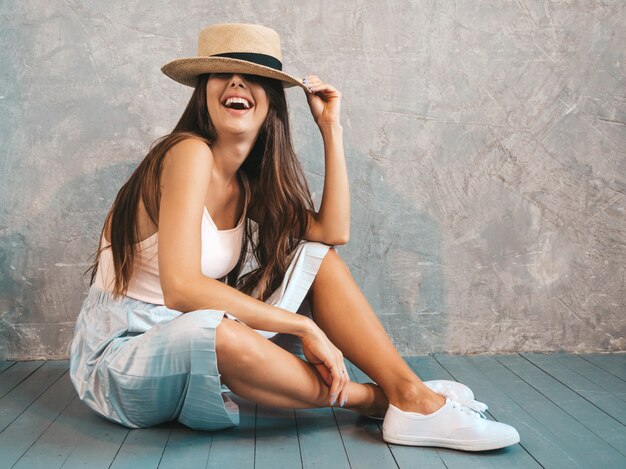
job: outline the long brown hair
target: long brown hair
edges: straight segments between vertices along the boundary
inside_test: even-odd
[[[239,170],[240,183],[250,202],[248,210],[255,210],[259,215],[258,226],[249,218],[245,219],[245,232],[238,264],[220,280],[264,302],[280,284],[293,256],[295,249],[306,233],[308,220],[307,208],[312,210],[314,206],[304,173],[292,145],[288,117],[287,103],[283,86],[280,81],[249,74],[248,78],[261,84],[269,98],[269,111],[251,151]],[[138,242],[137,210],[140,197],[153,224],[158,227],[158,217],[160,202],[160,178],[164,157],[172,146],[187,138],[198,138],[210,146],[215,142],[217,135],[209,114],[206,101],[206,85],[210,74],[199,75],[197,85],[180,119],[171,133],[157,139],[151,146],[146,156],[119,191],[103,225],[100,236],[101,240],[110,217],[111,235],[110,244],[115,272],[114,297],[125,295],[132,275],[136,246]],[[95,261],[85,272],[92,271],[90,285],[94,283],[102,249],[99,245],[95,255]],[[242,276],[242,269],[250,259],[253,268]]]

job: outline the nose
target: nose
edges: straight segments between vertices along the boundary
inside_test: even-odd
[[[245,86],[245,80],[242,75],[237,73],[233,73],[230,80],[229,86]]]

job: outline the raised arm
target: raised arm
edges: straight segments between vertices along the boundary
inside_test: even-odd
[[[313,241],[319,241],[333,245],[339,245],[347,243],[349,239],[350,223],[350,199],[347,173],[343,145],[343,130],[339,123],[331,126],[319,127],[324,141],[325,163],[325,172],[322,197],[319,212],[309,211],[309,228],[303,238]]]
[[[204,275],[201,269],[201,252],[202,248],[201,225],[206,195],[209,188],[214,158],[209,147],[199,139],[186,139],[173,146],[165,157],[161,178],[161,198],[159,212],[159,268],[160,280],[166,306],[184,313],[202,309],[224,310],[254,329],[286,333],[302,336],[315,325],[311,319],[301,315],[297,315],[256,299],[228,285]]]
[[[309,228],[304,236],[306,240],[319,241],[334,245],[347,243],[349,238],[350,224],[350,203],[349,188],[343,143],[343,129],[340,123],[340,103],[342,96],[338,90],[329,84],[323,82],[315,75],[308,75],[306,84],[315,91],[306,95],[314,119],[320,130],[324,144],[325,170],[323,192],[319,212],[309,211]]]

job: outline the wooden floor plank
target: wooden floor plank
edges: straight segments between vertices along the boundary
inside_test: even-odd
[[[594,364],[586,360],[580,354],[560,353],[551,354],[558,362],[593,382],[605,390],[612,393],[622,400],[626,402],[626,382],[617,377]]]
[[[4,361],[0,361],[0,374],[10,367],[17,362],[2,360]]]
[[[427,355],[413,356],[405,357],[405,359],[409,365],[422,381],[440,380],[442,379],[456,381],[453,375],[436,360],[433,356]]]
[[[416,467],[433,469],[438,468],[445,468],[446,466],[440,457],[438,449],[425,447],[421,448],[412,447],[387,443],[388,446],[399,468],[409,468]],[[352,363],[348,363],[353,380],[360,383],[373,382],[365,373]],[[378,426],[382,438],[382,421],[378,421],[362,416],[359,418],[369,420]]]
[[[521,467],[541,467],[539,463],[530,455],[524,446],[519,444],[495,450],[476,452],[462,451],[445,448],[438,448],[439,455],[448,468],[493,468],[510,467],[514,468]],[[457,381],[453,375],[432,356],[416,356],[404,358],[423,381],[438,380],[442,379],[447,380]],[[498,420],[498,413],[494,414],[488,411],[484,413],[493,420]],[[476,399],[480,400],[479,392],[473,389]],[[450,360],[458,360],[459,356],[451,356]]]
[[[45,361],[21,361],[23,362],[18,362],[4,371],[1,376],[0,383],[0,399],[23,381],[45,363]]]
[[[294,409],[278,408],[257,404],[256,421],[256,434],[255,469],[276,468],[297,468],[302,466]]]
[[[149,469],[158,467],[172,429],[172,423],[167,423],[152,428],[131,429],[114,459],[110,469],[136,468],[141,469]]]
[[[208,431],[198,431],[190,428],[177,422],[171,422],[172,429],[159,465],[159,469],[174,469],[198,467],[204,468],[207,464],[214,432]]]
[[[623,402],[593,383],[557,362],[550,354],[525,353],[520,355],[510,356],[493,356],[497,360],[552,402],[575,419],[582,425],[609,444],[616,450],[626,456],[626,427],[617,420],[612,413],[606,413],[603,407],[611,407],[611,400],[619,401],[626,410]],[[621,410],[613,407],[612,411],[618,412]]]
[[[398,466],[388,445],[382,438],[381,429],[375,420],[364,417],[350,410],[334,407],[333,411],[340,431],[342,441],[351,467],[356,468],[394,468]],[[353,364],[346,360],[346,364],[352,380],[356,379],[351,370]]]
[[[622,380],[626,381],[626,353],[601,354],[598,353],[594,354],[585,354],[580,357],[611,373]]]
[[[504,386],[513,378],[508,370],[498,363],[498,367],[502,369],[481,370],[465,357],[442,354],[436,354],[432,356],[458,381],[470,387],[474,394],[476,399],[487,404],[489,413],[498,420],[514,426],[520,434],[520,445],[531,454],[536,461],[545,467],[559,467],[580,468],[587,467],[577,462],[562,446],[562,441],[555,433],[529,413],[508,396]]]
[[[538,391],[531,385],[503,364],[493,356],[470,356],[465,359],[487,372],[497,374],[502,378],[506,375],[508,382],[500,378],[499,383],[510,398],[516,402],[547,427],[560,436],[563,442],[563,446],[579,461],[588,467],[620,467],[624,462],[622,455],[598,436]],[[519,355],[508,355],[512,359],[516,359],[530,367],[536,368]]]
[[[339,469],[351,467],[347,455],[333,410],[329,406],[320,408],[294,409],[303,469],[331,467]],[[296,353],[295,355],[306,361],[305,355]]]
[[[612,393],[603,388],[593,381],[575,372],[558,361],[558,355],[547,355],[539,353],[525,353],[521,355],[556,380],[573,392],[599,409],[604,411],[605,415],[598,414],[599,418],[593,422],[606,432],[614,433],[616,429],[615,420],[621,423],[622,432],[616,432],[615,436],[621,435],[621,441],[626,441],[626,403]],[[586,409],[589,405],[585,404],[581,407],[575,405],[573,410]],[[585,423],[587,419],[583,416],[581,422]],[[547,386],[554,384],[548,381]],[[564,397],[560,393],[559,398]],[[533,381],[533,385],[538,384]]]
[[[626,467],[626,434],[626,354],[554,354],[525,353],[519,355],[463,356],[437,354],[404,358],[422,380],[443,379],[457,380],[471,387],[478,400],[488,403],[490,417],[515,426],[521,434],[521,444],[499,450],[473,453],[442,448],[415,447],[387,444],[382,439],[382,423],[341,408],[297,409],[261,409],[261,426],[256,421],[256,404],[230,394],[240,407],[241,425],[217,432],[194,431],[176,422],[147,429],[130,430],[98,416],[78,400],[67,371],[69,361],[0,362],[0,433],[0,466],[21,468],[54,467],[167,467],[254,468],[256,462],[259,467],[332,467],[344,468],[431,467],[435,468],[524,467]],[[358,383],[372,380],[346,359],[351,379]]]
[[[57,419],[53,422],[39,438],[18,461],[14,468],[19,469],[31,469],[40,468],[49,469],[62,467],[69,468],[82,466],[93,468],[108,468],[130,429],[101,418],[88,408],[76,396]]]
[[[304,469],[323,467],[330,467],[339,469],[350,467],[345,449],[343,445],[339,429],[332,409],[328,407],[323,408],[295,409],[296,420],[302,459],[302,465]]]
[[[69,373],[67,372],[53,384],[30,406],[0,434],[0,458],[7,467],[11,467],[47,429],[56,419],[76,396],[74,389],[70,381]]]
[[[23,411],[35,401],[62,375],[68,370],[69,363],[66,359],[62,361],[47,361],[0,399],[0,431],[4,430],[7,426],[19,416]]]
[[[238,426],[215,432],[210,450],[207,468],[212,469],[220,469],[229,467],[247,469],[247,468],[254,469],[255,445],[255,432],[256,404],[240,397],[230,392],[229,397],[238,404],[240,413],[240,423]]]

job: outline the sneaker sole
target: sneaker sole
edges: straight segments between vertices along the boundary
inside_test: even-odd
[[[389,443],[411,446],[432,446],[449,448],[467,451],[482,451],[502,448],[508,446],[519,443],[520,440],[519,435],[511,435],[503,438],[475,441],[471,442],[442,438],[418,437],[414,437],[407,435],[389,435],[383,431],[383,440]]]

